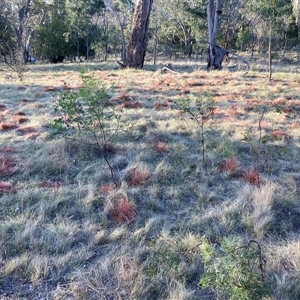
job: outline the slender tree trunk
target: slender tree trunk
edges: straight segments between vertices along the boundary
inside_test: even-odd
[[[117,11],[115,7],[113,6],[112,1],[106,0],[104,0],[105,5],[108,10],[115,16],[120,27],[121,40],[122,46],[121,60],[124,62],[125,62],[127,57],[126,48],[126,43],[124,31],[126,24],[125,19],[121,20],[121,18]],[[130,8],[131,10],[131,4],[128,8],[128,13]]]
[[[104,36],[105,46],[104,61],[107,61],[108,55],[108,23],[105,22],[104,25],[105,23],[104,32]]]
[[[88,32],[87,30],[86,43],[86,61],[90,60],[89,59],[89,43]]]
[[[121,24],[120,23],[121,29],[121,34],[122,50],[122,56],[121,54],[122,61],[126,61],[127,58],[126,45],[124,31],[124,26]]]
[[[143,68],[148,39],[147,33],[148,33],[150,14],[153,0],[139,0],[137,3],[134,14],[132,31],[130,41],[127,50],[127,58],[124,65],[127,67],[141,69]]]
[[[221,69],[223,60],[225,55],[227,55],[227,51],[224,50],[216,45],[217,37],[219,29],[220,22],[220,18],[222,14],[222,0],[217,0],[216,2],[216,6],[214,0],[208,0],[207,11],[208,28],[209,40],[208,57],[208,61],[207,70],[211,67],[215,69]]]
[[[269,43],[269,54],[268,52],[269,58],[269,78],[268,78],[270,82],[272,79],[272,50],[271,52],[272,46],[272,25],[270,25]]]
[[[157,53],[158,41],[158,37],[156,32],[155,36],[154,47],[153,60],[153,64],[156,65],[157,59]]]

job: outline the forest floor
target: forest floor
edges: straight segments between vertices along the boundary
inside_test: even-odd
[[[220,71],[206,71],[204,63],[175,61],[171,63],[175,72],[162,72],[160,66],[146,65],[144,70],[119,69],[115,63],[93,63],[46,65],[29,65],[22,82],[11,72],[2,71],[0,79],[0,299],[152,299],[228,299],[231,293],[211,282],[207,287],[198,282],[215,267],[226,277],[235,266],[225,265],[225,270],[213,264],[227,255],[221,245],[227,240],[234,244],[232,249],[248,249],[249,240],[260,247],[259,257],[263,265],[255,265],[255,260],[245,267],[247,273],[262,278],[269,292],[265,299],[300,299],[300,78],[295,66],[275,65],[272,82],[268,81],[267,68],[257,62],[246,75],[244,69],[231,72],[226,67]],[[118,133],[109,145],[109,155],[104,156],[96,147],[75,138],[66,139],[55,126],[54,119],[67,117],[54,110],[59,97],[67,91],[78,91],[82,85],[80,73],[83,69],[95,81],[101,80],[110,95],[113,109],[134,124],[129,131]],[[200,98],[205,102],[208,98],[212,100],[210,114],[204,111],[193,118],[181,105],[188,98],[192,112]],[[105,158],[107,158],[120,182],[116,187]],[[204,259],[210,246],[215,256],[210,262]],[[240,299],[261,299],[254,295]],[[247,286],[240,289],[247,292]]]

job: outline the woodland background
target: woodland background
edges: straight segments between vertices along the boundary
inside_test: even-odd
[[[10,1],[0,0],[0,48],[2,61],[10,62],[18,56],[24,55],[25,49],[29,51],[28,55],[40,61],[60,62],[64,60],[77,61],[94,59],[106,61],[109,55],[125,61],[126,56],[126,49],[131,31],[135,2],[128,0],[113,0],[108,1],[94,0],[60,0],[46,1],[16,0]],[[252,55],[256,54],[265,55],[268,49],[270,33],[272,40],[272,50],[278,55],[291,59],[290,50],[298,55],[300,51],[299,42],[300,21],[299,16],[299,1],[277,0],[229,0],[223,2],[220,12],[221,18],[217,44],[232,51],[247,51]],[[207,0],[175,0],[167,1],[155,0],[152,5],[151,19],[147,36],[149,40],[147,51],[147,58],[151,58],[155,63],[159,55],[171,58],[197,58],[207,54],[207,45],[201,41],[207,41]]]

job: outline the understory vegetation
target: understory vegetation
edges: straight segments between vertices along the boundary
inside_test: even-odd
[[[146,64],[144,70],[116,69],[113,62],[76,64],[30,65],[21,83],[8,71],[1,74],[0,93],[0,299],[169,299],[273,299],[288,300],[300,298],[300,161],[300,79],[295,66],[274,64],[273,80],[269,83],[266,64],[258,60],[246,75],[243,71],[232,72],[228,69],[207,72],[204,62],[191,61],[172,63],[174,72],[163,72],[161,68]]]

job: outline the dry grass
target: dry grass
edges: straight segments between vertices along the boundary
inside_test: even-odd
[[[54,131],[50,124],[54,117],[53,105],[59,92],[80,87],[80,64],[31,65],[22,84],[5,78],[0,78],[0,259],[0,299],[18,299],[96,299],[217,299],[212,291],[199,289],[198,282],[204,271],[198,246],[203,236],[217,245],[226,236],[237,235],[246,240],[253,239],[258,240],[267,259],[266,276],[273,294],[267,299],[286,300],[300,299],[300,250],[299,246],[300,192],[300,121],[299,74],[290,71],[293,67],[276,66],[273,83],[269,84],[266,65],[255,64],[246,77],[242,71],[232,72],[225,70],[207,73],[203,62],[177,62],[171,63],[178,74],[161,72],[153,66],[147,64],[144,70],[118,70],[113,63],[88,63],[83,66],[111,88],[111,104],[135,123],[134,129],[118,136],[114,143],[107,145],[107,156],[120,184],[116,187],[101,152],[94,147],[65,139]],[[201,92],[209,92],[216,102],[214,119],[205,125],[205,162],[202,161],[201,136],[198,125],[191,119],[185,118],[177,105],[177,101]]]

